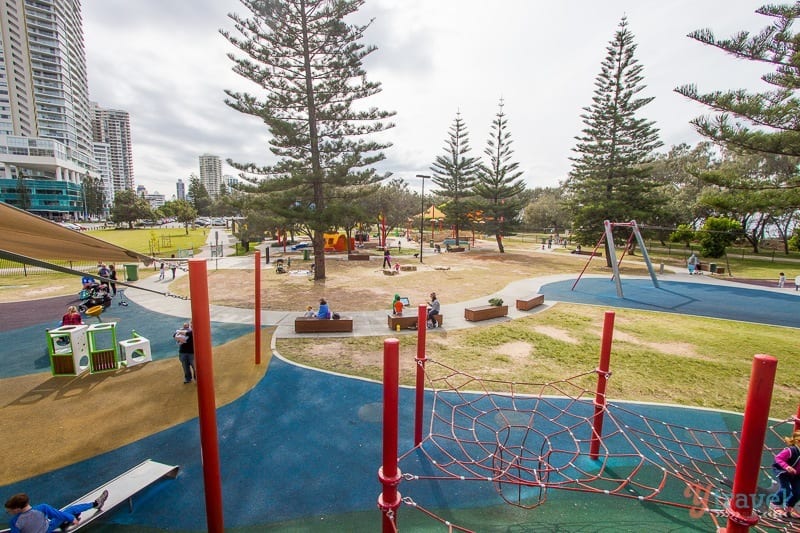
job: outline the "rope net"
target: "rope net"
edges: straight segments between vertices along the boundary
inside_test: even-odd
[[[589,458],[595,415],[595,392],[585,387],[593,385],[597,371],[586,372],[563,380],[537,384],[481,380],[428,358],[427,364],[438,367],[426,372],[433,397],[429,428],[420,445],[400,457],[402,463],[413,453],[417,459],[435,465],[434,469],[421,468],[423,475],[403,468],[405,480],[449,480],[491,482],[505,503],[530,510],[544,504],[551,489],[602,494],[685,508],[694,519],[707,514],[719,528],[727,522],[726,509],[730,500],[740,436],[738,431],[703,428],[704,418],[718,421],[717,417],[699,417],[692,421],[699,427],[691,427],[643,415],[627,403],[607,401],[602,410],[603,423],[597,459]],[[778,436],[791,433],[792,427],[783,421],[770,427],[767,443],[772,442],[777,448],[763,447],[760,487],[753,499],[754,510],[762,516],[754,531],[798,531],[799,523],[793,524],[768,513],[768,497],[776,488],[769,466],[781,445]],[[651,412],[666,415],[675,408],[652,406]],[[405,498],[404,503],[417,505],[411,498]]]

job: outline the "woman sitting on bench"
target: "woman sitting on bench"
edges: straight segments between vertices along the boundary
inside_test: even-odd
[[[316,315],[320,319],[331,319],[331,314],[330,309],[325,299],[321,298],[319,302],[320,304],[319,308]]]

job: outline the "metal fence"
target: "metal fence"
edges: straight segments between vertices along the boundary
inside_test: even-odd
[[[21,276],[35,276],[39,275],[52,274],[53,271],[45,268],[29,265],[6,259],[0,258],[0,277]],[[96,262],[88,261],[54,260],[49,260],[50,263],[75,270],[90,273],[96,273],[98,267]]]

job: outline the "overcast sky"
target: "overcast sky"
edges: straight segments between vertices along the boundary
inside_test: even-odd
[[[554,186],[569,173],[571,151],[582,128],[581,109],[590,105],[596,77],[621,18],[626,15],[637,46],[636,57],[643,66],[646,88],[642,94],[656,98],[640,115],[656,122],[666,147],[683,142],[694,144],[700,139],[687,122],[707,110],[672,91],[681,84],[696,83],[702,92],[737,88],[764,89],[760,78],[770,67],[743,61],[686,37],[693,30],[710,27],[719,39],[741,30],[759,31],[772,21],[753,12],[763,3],[740,0],[550,0],[367,0],[359,15],[375,19],[364,41],[379,48],[365,60],[368,77],[383,84],[383,91],[369,102],[395,112],[396,127],[380,136],[393,144],[380,167],[418,187],[417,173],[427,173],[434,158],[443,152],[449,128],[459,111],[467,126],[473,156],[481,156],[502,96],[515,152],[529,187]],[[172,198],[176,181],[198,173],[198,155],[209,153],[241,162],[270,163],[267,128],[258,120],[224,105],[224,88],[257,92],[257,86],[233,74],[227,54],[234,49],[217,30],[232,28],[228,13],[248,14],[239,0],[82,0],[90,97],[102,106],[130,112],[136,184]],[[235,175],[235,170],[224,164],[223,173]]]

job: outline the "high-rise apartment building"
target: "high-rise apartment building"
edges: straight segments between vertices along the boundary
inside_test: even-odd
[[[178,179],[176,185],[176,199],[179,200],[186,200],[186,192],[185,183],[180,179]]]
[[[0,0],[0,200],[17,206],[26,195],[30,200],[30,205],[20,206],[47,217],[79,217],[85,212],[81,192],[81,184],[84,177],[89,175],[97,177],[93,153],[87,77],[80,0]],[[22,194],[16,189],[23,182],[28,194]]]
[[[199,157],[200,181],[205,187],[211,198],[215,199],[219,196],[220,188],[222,181],[222,167],[220,157],[208,154],[204,154]]]
[[[91,102],[92,122],[92,128],[93,138],[95,142],[107,143],[110,147],[111,153],[112,179],[114,192],[125,190],[132,190],[134,186],[134,177],[132,147],[129,113],[123,110],[107,109],[100,107],[96,102]]]

